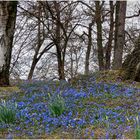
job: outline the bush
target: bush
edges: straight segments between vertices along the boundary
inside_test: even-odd
[[[51,95],[49,102],[48,101],[48,106],[49,110],[54,117],[57,117],[61,115],[65,110],[65,102],[63,98],[64,97],[62,97],[59,95],[55,96],[56,97],[52,96]]]
[[[5,103],[5,101],[3,101],[1,105],[0,103],[0,123],[5,123],[9,124],[12,123],[13,124],[15,122],[16,118],[16,104],[14,104],[14,106],[11,104]]]

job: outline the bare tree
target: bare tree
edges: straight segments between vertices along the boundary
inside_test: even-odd
[[[35,50],[35,54],[34,54],[30,70],[29,69],[28,80],[31,80],[32,79],[35,68],[38,62],[45,52],[46,52],[50,49],[52,48],[53,44],[54,43],[50,43],[44,47],[44,48],[41,52],[40,50],[46,38],[45,37],[45,33],[44,29],[45,31],[44,23],[41,27],[41,18],[43,11],[41,11],[42,7],[41,3],[39,1],[37,7],[38,17],[37,26],[38,30],[37,37],[37,43],[34,50]],[[43,26],[43,29],[40,28]]]
[[[29,1],[25,3],[20,1],[18,5],[18,12],[16,30],[14,38],[14,46],[12,55],[11,72],[12,72],[11,77],[23,78],[24,77],[30,79],[35,78],[39,79],[54,78],[60,79],[71,78],[75,77],[79,73],[83,73],[88,74],[90,70],[94,71],[107,69],[108,71],[112,66],[112,60],[113,52],[117,57],[114,58],[114,62],[118,62],[117,53],[124,59],[127,55],[132,49],[134,45],[134,41],[136,37],[138,37],[139,30],[138,23],[136,26],[136,20],[133,19],[138,19],[139,14],[136,8],[130,14],[128,11],[126,18],[126,29],[120,33],[122,27],[119,20],[124,13],[120,13],[121,16],[116,15],[116,21],[114,21],[114,10],[121,12],[120,11],[120,5],[118,10],[117,10],[119,1],[116,2],[112,1],[108,2],[102,1],[94,1],[90,0],[88,1]],[[117,46],[121,44],[122,40],[124,40],[124,45],[123,49],[119,50],[119,48],[113,48],[116,37],[117,39]],[[125,32],[126,36],[125,40],[120,36]],[[131,23],[131,18],[134,21]],[[118,60],[122,62],[121,58]],[[120,34],[119,36],[118,31]]]
[[[73,2],[64,2],[65,6],[63,6],[61,2],[55,1],[51,2],[46,2],[47,8],[52,18],[54,26],[54,32],[52,32],[51,36],[54,43],[56,47],[56,51],[58,66],[58,73],[60,81],[65,79],[65,60],[66,52],[68,44],[68,42],[70,39],[71,35],[77,26],[78,26],[79,20],[73,24],[71,23],[74,18],[72,14],[75,9],[75,8],[77,5],[77,3],[73,3],[75,4],[73,5],[72,6]],[[50,5],[52,4],[53,6]]]

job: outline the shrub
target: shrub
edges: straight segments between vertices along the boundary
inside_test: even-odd
[[[57,117],[61,115],[65,110],[65,102],[63,98],[64,97],[62,97],[59,95],[55,96],[56,97],[52,96],[51,95],[49,102],[48,101],[48,106],[49,110],[54,117]]]
[[[15,106],[11,105],[13,104],[5,103],[5,101],[2,101],[2,104],[0,104],[0,123],[8,123],[6,124],[14,123],[16,119],[16,104],[13,105]]]

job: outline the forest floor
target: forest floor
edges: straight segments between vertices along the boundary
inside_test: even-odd
[[[88,76],[84,75],[80,75],[69,83],[65,81],[43,81],[25,82],[16,87],[0,88],[0,98],[4,100],[0,104],[5,106],[10,110],[15,110],[15,115],[16,119],[12,122],[9,121],[13,119],[6,114],[5,113],[5,118],[8,116],[9,122],[8,124],[4,118],[2,122],[1,115],[0,116],[0,138],[41,138],[54,139],[58,138],[63,139],[89,138],[96,139],[118,139],[123,138],[128,139],[132,139],[136,138],[136,127],[138,128],[137,135],[140,135],[140,126],[138,126],[138,121],[140,121],[140,84],[132,81],[122,81],[120,72],[114,71],[109,71],[111,72],[95,73]]]

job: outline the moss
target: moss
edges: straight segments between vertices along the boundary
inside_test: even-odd
[[[116,82],[124,80],[122,79],[124,71],[120,70],[111,70],[109,71],[103,71],[99,72],[95,75],[97,75],[96,78],[97,83],[98,81],[101,82]]]
[[[17,87],[16,86],[12,87],[0,87],[0,92],[19,92],[21,90]]]
[[[15,91],[17,93],[18,92],[19,94],[20,90],[19,88],[15,86],[16,87],[0,87],[0,99],[6,99],[9,98]]]
[[[126,78],[125,79],[126,72],[123,70],[111,70],[107,71],[100,71],[92,73],[88,75],[80,74],[76,77],[73,78],[73,80],[72,78],[70,82],[73,86],[79,88],[77,87],[81,84],[86,86],[85,82],[86,83],[88,80],[89,82],[89,78],[94,77],[96,83],[102,82],[109,83],[107,84],[112,83],[117,83],[121,86],[125,86],[124,85],[126,86],[140,88],[140,82],[136,82],[132,80],[125,80]]]

